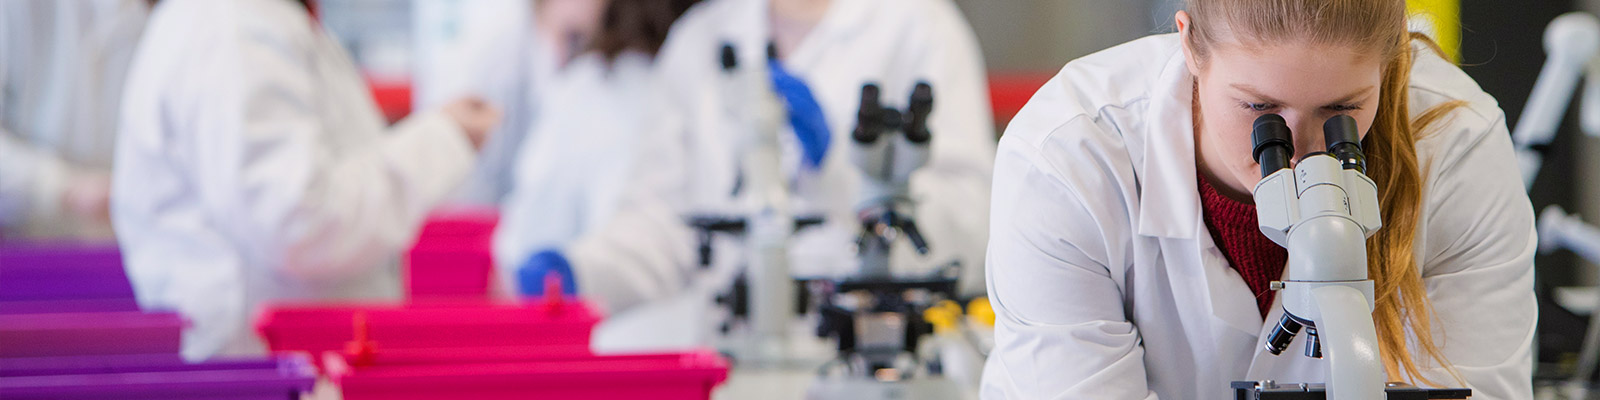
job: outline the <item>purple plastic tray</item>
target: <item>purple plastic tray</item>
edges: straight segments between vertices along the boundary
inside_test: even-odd
[[[0,358],[127,354],[175,354],[179,352],[183,321],[177,314],[166,312],[147,313],[135,312],[87,312],[81,313],[29,314],[0,314]]]
[[[0,391],[9,400],[56,399],[225,399],[266,400],[299,399],[302,393],[310,391],[315,382],[315,372],[305,355],[283,355],[273,359],[211,361],[200,363],[184,363],[173,356],[75,357],[0,360]]]
[[[134,294],[124,271],[120,253],[114,243],[46,242],[13,242],[0,245],[0,314],[80,312],[85,311],[134,311],[138,309]]]

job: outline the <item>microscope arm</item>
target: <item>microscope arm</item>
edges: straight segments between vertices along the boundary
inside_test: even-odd
[[[1552,21],[1546,31],[1544,43],[1548,56],[1522,113],[1513,130],[1513,140],[1516,145],[1519,165],[1526,185],[1530,187],[1543,161],[1538,148],[1548,144],[1556,134],[1580,75],[1587,69],[1600,46],[1600,20],[1586,13],[1572,12],[1561,16]],[[1600,132],[1600,116],[1584,118],[1585,131]],[[1585,88],[1585,98],[1600,97],[1600,88],[1593,84]]]
[[[1350,286],[1338,285],[1325,285],[1311,290],[1311,296],[1320,312],[1319,334],[1327,350],[1329,369],[1327,386],[1328,398],[1334,400],[1383,398],[1386,377],[1379,356],[1379,345],[1371,312],[1370,295]]]
[[[1539,249],[1541,253],[1547,253],[1564,248],[1570,250],[1591,263],[1600,263],[1600,229],[1583,221],[1576,214],[1568,214],[1559,206],[1553,205],[1544,209],[1540,214],[1538,223]]]

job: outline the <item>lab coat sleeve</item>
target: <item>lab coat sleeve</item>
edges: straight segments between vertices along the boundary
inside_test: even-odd
[[[989,356],[980,389],[983,399],[1153,399],[1157,397],[1148,387],[1140,335],[1136,326],[1128,321],[1117,276],[1125,269],[1114,255],[1127,248],[1117,227],[1127,227],[1126,213],[1092,212],[1093,204],[1120,205],[1120,200],[1088,197],[1112,197],[1116,190],[1095,188],[1109,183],[1108,176],[1095,172],[1099,161],[1094,154],[1085,154],[1076,176],[1046,160],[1038,146],[1018,136],[1002,138],[995,168],[987,265],[989,297],[997,315],[995,346]],[[1081,134],[1096,128],[1080,116],[1059,127],[1052,134]]]
[[[577,207],[582,201],[581,196],[573,186],[571,179],[583,180],[583,175],[574,169],[594,168],[589,159],[580,160],[565,156],[564,152],[580,151],[569,143],[563,143],[563,139],[570,139],[574,136],[554,131],[564,116],[558,115],[534,123],[535,132],[521,144],[512,174],[514,183],[501,204],[501,220],[495,232],[494,250],[501,283],[506,284],[508,293],[516,293],[516,269],[532,254],[546,249],[561,248],[581,233],[581,216]],[[595,182],[581,182],[584,186],[599,184]]]
[[[652,129],[641,137],[634,160],[613,215],[564,249],[573,266],[580,293],[600,301],[602,307],[614,313],[648,301],[664,299],[684,289],[688,284],[694,264],[695,235],[684,221],[691,189],[688,182],[696,176],[692,164],[694,133],[687,129],[681,109],[665,103],[662,108],[672,111],[650,113],[654,123],[640,124]]]
[[[1424,140],[1436,141],[1443,148],[1430,159],[1420,160],[1431,176],[1426,186],[1421,249],[1423,279],[1434,313],[1434,341],[1474,393],[1474,399],[1531,399],[1532,347],[1538,310],[1533,285],[1534,278],[1533,259],[1537,246],[1533,211],[1522,186],[1503,115],[1484,116],[1466,108],[1455,112],[1442,131]],[[1430,367],[1422,374],[1443,386],[1457,382],[1423,354],[1417,357]]]
[[[930,0],[921,8],[927,23],[917,46],[907,46],[917,53],[908,67],[929,79],[934,91],[934,108],[929,122],[933,137],[929,163],[912,178],[913,195],[919,203],[916,212],[919,225],[936,252],[953,255],[962,261],[961,294],[980,295],[984,289],[983,257],[987,236],[989,193],[995,158],[995,135],[985,69],[974,33],[953,3],[947,0]]]
[[[216,188],[237,207],[241,223],[248,225],[248,233],[267,254],[261,255],[288,277],[309,281],[329,281],[353,276],[392,256],[413,238],[421,218],[465,177],[474,159],[473,150],[458,126],[440,111],[420,113],[400,122],[372,143],[336,152],[330,141],[367,135],[331,131],[324,125],[326,101],[309,72],[338,73],[318,70],[310,53],[317,48],[315,34],[289,35],[275,34],[283,29],[245,31],[237,59],[239,114],[222,123],[238,123],[233,135],[220,135],[217,158],[207,163],[216,170],[201,173],[204,186]]]

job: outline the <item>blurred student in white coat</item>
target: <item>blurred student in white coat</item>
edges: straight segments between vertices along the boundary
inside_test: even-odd
[[[113,215],[129,275],[142,308],[177,310],[194,323],[184,334],[183,355],[190,359],[260,352],[263,347],[248,325],[261,302],[280,299],[397,298],[400,290],[395,255],[413,239],[422,217],[464,179],[487,132],[499,120],[499,112],[475,99],[462,99],[434,111],[420,112],[388,128],[348,55],[318,24],[307,3],[293,0],[163,0],[156,5],[129,75],[119,133],[113,183]]]
[[[742,146],[748,135],[729,111],[741,109],[744,98],[725,98],[722,48],[731,44],[740,68],[768,68],[785,83],[777,86],[794,128],[783,131],[785,174],[790,178],[797,215],[822,214],[827,223],[798,233],[790,250],[794,274],[809,276],[850,274],[857,263],[851,248],[861,228],[855,215],[862,175],[847,157],[863,84],[875,83],[883,87],[886,101],[899,107],[918,81],[930,82],[936,95],[930,123],[933,134],[931,162],[911,179],[912,194],[920,203],[914,213],[933,250],[924,258],[901,242],[895,257],[898,271],[929,270],[932,265],[958,260],[967,271],[981,271],[994,138],[984,71],[975,38],[952,2],[941,0],[836,1],[714,0],[697,5],[674,26],[658,62],[678,117],[677,125],[663,124],[644,135],[635,170],[612,218],[573,242],[509,258],[527,260],[500,265],[525,271],[571,270],[578,293],[595,298],[615,312],[670,299],[697,285],[696,235],[685,219],[697,213],[744,214],[736,198]],[[719,249],[716,264],[737,264],[742,256],[735,245]],[[981,277],[963,280],[975,292],[981,291]],[[768,45],[773,45],[777,62],[768,64]],[[541,292],[536,281],[523,292]]]
[[[110,171],[115,129],[124,78],[149,10],[144,0],[18,0],[0,2],[0,235],[16,238],[61,237],[106,238],[111,235],[109,216]]]
[[[541,94],[539,115],[516,157],[515,183],[502,205],[502,218],[495,237],[495,252],[500,264],[520,263],[530,252],[571,242],[605,222],[614,214],[645,135],[674,120],[654,61],[674,21],[699,0],[610,0],[592,42],[553,78]],[[501,283],[515,283],[510,268],[501,268]]]
[[[1387,379],[1435,387],[1470,387],[1475,399],[1531,399],[1532,342],[1537,311],[1533,289],[1534,219],[1519,177],[1503,115],[1495,100],[1426,41],[1408,34],[1403,0],[1190,0],[1176,18],[1178,33],[1147,37],[1070,62],[1033,97],[1006,129],[997,158],[988,259],[990,300],[997,314],[996,341],[983,377],[983,398],[1231,399],[1230,381],[1325,382],[1328,361],[1264,351],[1262,339],[1283,315],[1269,282],[1283,279],[1287,252],[1260,233],[1251,191],[1260,178],[1251,143],[1252,121],[1264,114],[1281,114],[1294,133],[1295,160],[1324,147],[1321,123],[1336,115],[1348,115],[1358,121],[1369,175],[1377,184],[1384,227],[1366,242],[1368,270],[1377,287],[1374,318]],[[1298,352],[1309,335],[1299,335],[1290,346]]]
[[[481,96],[488,103],[504,111],[504,119],[492,132],[468,178],[450,199],[451,203],[477,205],[499,205],[513,189],[518,155],[544,116],[561,117],[545,110],[543,99],[549,97],[548,93],[562,89],[563,70],[594,41],[600,29],[601,17],[611,0],[515,0],[513,4],[480,3],[418,3],[419,11],[445,6],[464,7],[481,7],[456,18],[484,17],[489,21],[469,20],[450,20],[452,24],[495,24],[480,35],[483,39],[461,38],[466,60],[433,59],[419,61],[432,64],[432,71],[416,77],[421,104],[439,103],[463,95]],[[518,13],[509,19],[482,14],[493,11]],[[460,26],[454,30],[467,30],[470,26]],[[423,52],[419,56],[428,58],[431,53]],[[425,78],[443,82],[424,82]]]

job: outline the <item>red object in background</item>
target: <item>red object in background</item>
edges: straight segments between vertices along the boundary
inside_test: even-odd
[[[480,300],[443,301],[408,305],[345,305],[269,306],[257,321],[257,330],[272,351],[305,351],[313,354],[357,348],[387,351],[398,349],[434,348],[469,349],[473,348],[520,349],[526,353],[560,355],[589,354],[589,341],[594,326],[601,318],[601,314],[582,300],[564,299],[557,307],[537,302],[522,304],[503,304]]]
[[[989,77],[989,86],[992,109],[996,124],[1003,129],[1009,122],[1043,85],[1055,75],[1053,71],[1005,71],[992,73]]]
[[[343,357],[326,360],[330,374],[341,387],[345,400],[412,400],[450,398],[466,398],[486,400],[519,399],[570,400],[656,399],[671,400],[709,399],[712,389],[727,378],[728,362],[714,352],[705,350],[673,354],[549,357],[527,358],[528,354],[500,351],[463,352],[454,349],[442,350],[413,349],[388,352],[380,350],[364,365],[343,364]]]
[[[1000,71],[991,73],[988,78],[991,104],[993,115],[998,126],[1004,127],[1031,98],[1034,93],[1054,75],[1054,71],[1039,71],[1017,70],[1015,71]],[[375,101],[391,123],[403,118],[411,112],[412,98],[412,85],[405,81],[381,81],[369,78],[368,83],[371,88]]]
[[[412,94],[412,84],[408,81],[381,80],[366,76],[367,83],[371,91],[373,98],[389,123],[393,123],[402,119],[410,113],[413,101]]]
[[[405,282],[408,298],[415,300],[462,298],[486,299],[495,274],[492,246],[493,234],[499,218],[497,210],[490,208],[462,208],[438,211],[430,216],[422,229],[416,242],[405,256]]]

